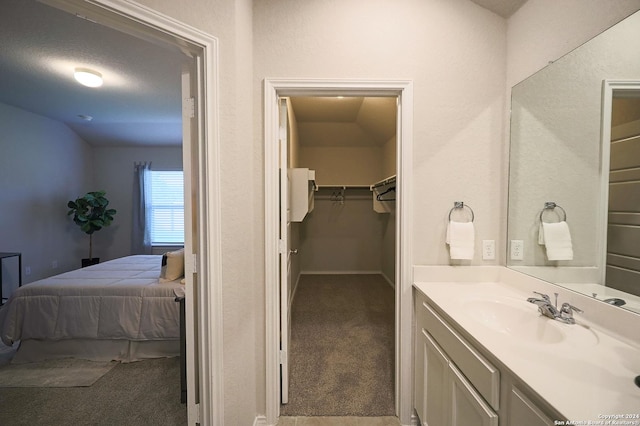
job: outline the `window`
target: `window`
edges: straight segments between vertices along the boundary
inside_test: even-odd
[[[183,171],[150,171],[150,204],[149,213],[151,225],[151,241],[152,245],[161,245],[184,244],[184,192]]]

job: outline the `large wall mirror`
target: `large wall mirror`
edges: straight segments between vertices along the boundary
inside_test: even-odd
[[[640,12],[637,12],[515,86],[512,93],[507,266],[635,312],[640,313]],[[548,241],[540,241],[540,234],[547,237]],[[567,235],[572,242],[567,248]]]

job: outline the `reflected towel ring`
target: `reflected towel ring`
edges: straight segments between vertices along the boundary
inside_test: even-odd
[[[556,208],[560,209],[563,213],[564,217],[563,221],[566,221],[567,217],[566,211],[560,206],[558,205],[554,202],[545,202],[545,203],[544,207],[540,213],[539,217],[542,224],[543,220],[543,215],[545,211],[549,210],[553,210]]]
[[[459,209],[463,209],[464,207],[468,208],[471,213],[471,222],[475,221],[474,220],[474,213],[470,206],[466,205],[462,202],[458,201],[454,202],[454,207],[450,210],[448,218],[450,222],[451,220],[451,216],[454,210]]]

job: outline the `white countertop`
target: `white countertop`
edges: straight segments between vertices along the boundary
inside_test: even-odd
[[[567,325],[539,315],[536,305],[526,302],[531,293],[500,282],[457,282],[435,281],[431,282],[418,282],[413,285],[423,293],[530,387],[565,416],[565,420],[595,424],[606,424],[608,416],[640,415],[640,388],[634,384],[634,378],[640,374],[640,346],[618,338],[581,318],[575,313],[576,325]],[[542,332],[545,337],[541,343],[528,336],[526,332],[515,335],[509,332],[510,324],[495,323],[501,320],[479,313],[472,308],[476,302],[482,304],[484,300],[490,303],[514,304],[525,317],[528,309],[533,319],[526,321],[533,333]],[[630,423],[608,423],[615,424],[640,425],[640,418],[621,418],[616,420]],[[565,301],[559,298],[559,304]]]

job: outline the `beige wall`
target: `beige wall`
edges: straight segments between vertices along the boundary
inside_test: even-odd
[[[382,270],[382,254],[383,226],[389,215],[375,213],[372,208],[371,194],[368,189],[361,190],[347,189],[342,203],[330,199],[332,190],[321,190],[316,198],[314,211],[309,214],[301,226],[301,244],[300,248],[301,268],[304,273],[347,273],[352,272],[377,273]]]
[[[318,185],[370,185],[382,179],[381,173],[382,157],[382,149],[378,147],[341,147],[329,146],[317,147],[301,146],[300,151],[300,165],[316,171],[316,181]]]
[[[130,255],[131,249],[133,191],[133,165],[135,161],[152,161],[152,170],[182,170],[182,146],[175,147],[96,147],[92,148],[93,164],[93,174],[96,188],[105,190],[111,206],[118,211],[112,224],[108,229],[108,244],[100,244],[100,254],[104,260]]]

